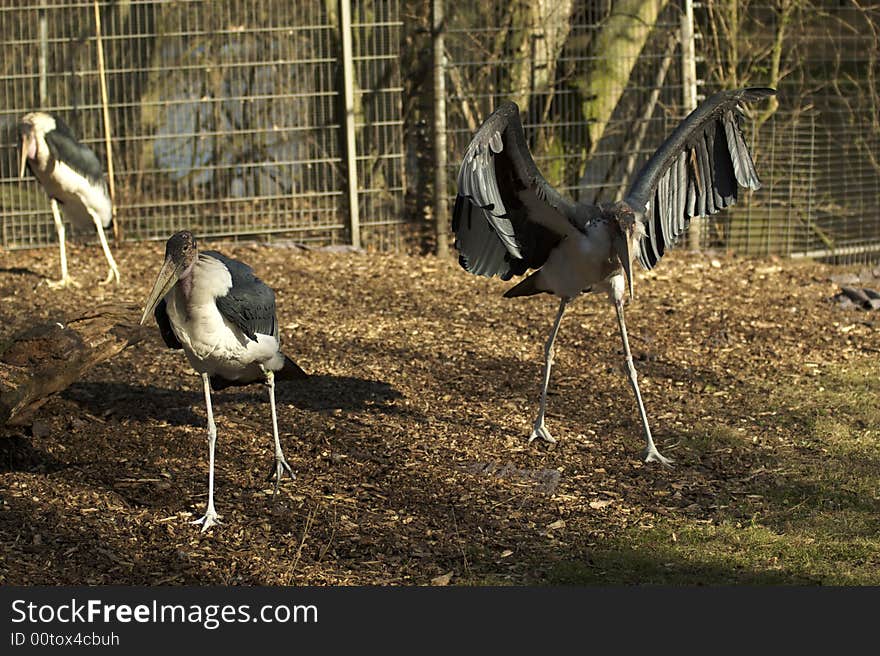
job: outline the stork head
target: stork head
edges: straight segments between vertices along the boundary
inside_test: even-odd
[[[182,279],[188,278],[198,258],[198,251],[194,235],[188,231],[180,231],[172,236],[166,243],[165,260],[146,303],[140,323],[143,324],[150,315],[154,312],[156,307],[169,291]]]
[[[55,121],[52,116],[43,112],[34,112],[24,115],[19,125],[19,135],[21,140],[19,177],[24,178],[27,161],[36,159],[42,139],[46,133],[55,129]]]
[[[632,264],[638,246],[638,242],[644,234],[644,228],[635,211],[628,203],[622,201],[614,204],[610,209],[613,215],[614,232],[613,243],[614,256],[618,259],[620,264],[624,271],[628,285],[630,298],[634,298]]]

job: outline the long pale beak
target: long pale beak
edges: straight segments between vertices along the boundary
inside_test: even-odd
[[[630,298],[634,300],[634,280],[632,271],[631,234],[624,234],[615,239],[615,246],[617,251],[617,255],[624,271],[627,281]]]
[[[147,300],[140,324],[143,325],[149,316],[152,315],[156,307],[159,303],[178,281],[180,276],[179,269],[170,258],[165,260],[162,268],[159,273],[152,290]]]
[[[21,148],[20,163],[19,178],[22,179],[24,178],[25,171],[27,163],[29,148],[29,138],[27,135],[23,135],[22,138]]]

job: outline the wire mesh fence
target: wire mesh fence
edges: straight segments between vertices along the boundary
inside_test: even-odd
[[[811,111],[798,117],[784,112],[766,125],[760,136],[764,187],[754,196],[725,216],[719,216],[709,228],[708,243],[727,247],[744,254],[761,255],[775,254],[823,259],[839,263],[872,262],[880,258],[880,175],[861,147],[880,153],[880,138],[866,131],[859,134],[860,145],[854,145],[854,128],[844,123],[829,122],[822,113]]]
[[[880,261],[880,97],[876,81],[880,70],[880,6],[845,3],[783,3],[776,5],[745,3],[739,10],[740,29],[736,36],[726,35],[730,47],[709,49],[716,56],[703,61],[707,86],[720,81],[713,72],[733,69],[736,79],[752,79],[750,69],[761,69],[754,63],[731,66],[745,47],[770,54],[767,58],[772,64],[774,49],[778,49],[780,73],[778,111],[758,129],[756,143],[764,187],[710,226],[709,243],[724,246],[746,254],[776,254],[827,259],[838,263]],[[707,2],[704,26],[723,24],[725,20],[712,20],[716,7]],[[702,35],[707,43],[714,38],[711,30],[705,28]]]
[[[161,2],[134,0],[125,3],[99,2],[100,10],[118,217],[128,239],[159,239],[184,226],[204,236],[283,234],[302,242],[350,243],[349,201],[343,191],[349,175],[356,175],[361,237],[367,245],[388,246],[398,244],[404,181],[399,54],[401,21],[397,1],[359,2],[350,24],[342,26],[337,3],[238,0]],[[7,135],[1,161],[3,244],[8,247],[39,245],[52,240],[54,231],[47,201],[34,182],[17,182],[14,126],[24,112],[36,107],[61,114],[81,140],[106,158],[94,2],[34,2],[24,5],[3,0],[0,10],[0,31],[6,42],[0,89],[4,101],[0,119]],[[355,141],[349,145],[345,140],[341,48],[343,29],[351,35]],[[348,147],[355,148],[356,172],[345,169],[345,154]]]
[[[328,0],[319,3],[282,0],[99,1],[117,211],[126,239],[162,239],[184,226],[204,236],[264,235],[322,244],[361,242],[370,248],[397,249],[418,247],[411,237],[431,233],[427,221],[448,215],[448,207],[433,207],[430,71],[432,0]],[[699,225],[701,244],[751,254],[807,255],[845,261],[874,261],[880,256],[880,100],[878,96],[880,8],[855,1],[694,2],[697,89],[701,98],[723,87],[770,84],[780,88],[779,107],[754,109],[749,127],[764,188],[743,198],[738,206]],[[618,199],[634,172],[693,105],[689,95],[687,38],[682,19],[688,0],[486,0],[478,4],[444,1],[447,199],[454,194],[456,167],[474,130],[502,98],[517,101],[536,161],[549,182],[577,199],[592,202]],[[0,220],[5,248],[40,246],[56,240],[47,198],[33,180],[18,181],[15,124],[25,112],[38,107],[60,113],[84,142],[107,161],[94,0],[0,0],[0,34],[5,42],[0,68]],[[355,182],[356,214],[347,191],[348,181]],[[345,38],[350,38],[352,57],[343,57]],[[353,138],[350,142],[346,117],[353,117]],[[350,84],[351,106],[346,108],[346,84]],[[351,6],[350,25],[340,9]]]

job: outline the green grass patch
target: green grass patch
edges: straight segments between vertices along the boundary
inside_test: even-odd
[[[743,477],[741,472],[712,472],[722,482],[713,508],[707,500],[703,513],[674,513],[632,526],[596,545],[584,560],[559,562],[550,568],[547,579],[550,584],[655,584],[674,585],[779,584],[880,585],[880,361],[868,358],[843,368],[827,365],[803,380],[803,384],[776,387],[769,395],[754,399],[764,413],[773,413],[774,443],[759,452],[766,472],[759,476]],[[688,448],[707,450],[731,446],[745,451],[749,444],[733,428],[696,426],[681,438]]]
[[[676,437],[689,449],[701,452],[707,452],[724,448],[740,449],[744,447],[747,439],[744,433],[739,432],[731,426],[697,422],[693,427],[682,430]]]
[[[855,539],[822,532],[812,534],[803,531],[777,532],[763,525],[760,520],[745,525],[726,521],[719,524],[690,525],[672,520],[662,522],[651,529],[632,527],[615,543],[597,548],[586,561],[561,563],[551,568],[547,583],[561,585],[593,585],[598,584],[703,585],[764,584],[783,585],[880,585],[880,562],[876,536]]]

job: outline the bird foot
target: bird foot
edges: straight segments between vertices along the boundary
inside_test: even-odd
[[[110,268],[107,275],[103,281],[99,281],[98,285],[106,285],[110,283],[115,278],[116,285],[120,284],[120,275],[118,269]]]
[[[277,494],[281,480],[285,472],[289,475],[292,480],[296,478],[291,468],[282,454],[278,454],[275,458],[274,463],[271,467],[266,480],[270,481],[274,478],[275,482],[273,496]]]
[[[642,456],[645,463],[656,462],[660,463],[663,467],[672,469],[674,461],[661,455],[656,448],[645,448],[642,453]]]
[[[527,442],[530,444],[536,439],[540,439],[549,443],[555,444],[557,440],[550,434],[543,421],[536,423]]]
[[[65,288],[69,286],[79,288],[81,285],[75,281],[72,277],[67,276],[57,280],[46,280],[45,282],[47,286],[51,289],[60,289]]]
[[[204,516],[197,520],[190,522],[193,524],[202,524],[201,532],[206,532],[211,526],[222,524],[219,520],[219,516],[213,508],[209,508]]]

